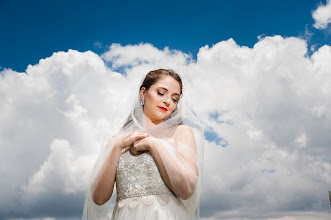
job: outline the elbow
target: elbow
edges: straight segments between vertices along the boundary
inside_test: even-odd
[[[93,202],[99,206],[101,206],[106,203],[109,199],[101,198],[97,198],[93,197]]]
[[[92,199],[95,204],[100,206],[106,203],[111,197],[113,193],[113,187],[110,191],[97,188],[92,195]]]
[[[182,193],[180,194],[182,195],[179,195],[182,200],[186,200],[190,198],[193,193],[193,191],[186,191]]]
[[[100,206],[104,204],[105,202],[100,199],[93,198],[93,202],[98,205]]]
[[[95,201],[93,202],[99,206],[103,205],[104,203],[97,201],[93,200]]]
[[[185,188],[182,189],[180,194],[179,196],[182,200],[186,200],[190,198],[194,192],[195,191],[196,181],[196,180],[193,181],[188,184],[185,184]]]
[[[187,200],[189,197],[190,199],[190,197],[186,195],[183,195],[179,197],[183,200]]]

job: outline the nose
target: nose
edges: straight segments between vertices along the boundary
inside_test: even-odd
[[[164,102],[168,107],[170,103],[170,98],[169,97],[165,99]]]

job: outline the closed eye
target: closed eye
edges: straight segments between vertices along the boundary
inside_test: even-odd
[[[163,96],[164,94],[157,91],[158,95]],[[179,102],[175,99],[172,100],[176,103],[177,103]]]

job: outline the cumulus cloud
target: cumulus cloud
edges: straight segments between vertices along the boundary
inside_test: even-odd
[[[314,12],[313,10],[312,16],[315,21],[314,27],[318,29],[325,29],[330,22],[331,24],[331,1],[329,0],[327,0],[327,1],[326,5],[320,4],[320,5]]]
[[[331,185],[331,154],[329,134],[331,130],[331,76],[330,69],[331,47],[327,45],[317,49],[309,58],[307,54],[307,43],[304,39],[276,36],[260,38],[253,48],[238,45],[233,39],[222,41],[210,47],[206,45],[200,49],[195,60],[189,55],[177,50],[159,49],[150,44],[128,45],[112,44],[107,52],[99,56],[89,51],[83,53],[72,50],[55,53],[50,57],[40,60],[39,64],[28,66],[25,74],[6,69],[2,70],[0,79],[1,115],[0,139],[1,175],[1,190],[0,218],[59,218],[80,217],[88,175],[100,147],[113,130],[120,124],[117,116],[126,112],[119,112],[118,106],[129,106],[134,91],[139,88],[140,79],[150,70],[158,68],[172,68],[182,76],[187,100],[204,124],[206,133],[204,179],[201,204],[202,219],[328,219],[329,215],[328,191]],[[110,205],[115,204],[113,195]],[[17,203],[23,208],[17,210]]]

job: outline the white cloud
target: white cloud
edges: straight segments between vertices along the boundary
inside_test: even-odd
[[[313,10],[312,16],[315,21],[314,27],[318,29],[325,29],[330,22],[331,24],[331,1],[329,0],[327,0],[327,1],[326,5],[320,4],[320,5],[314,12]]]
[[[180,51],[159,50],[150,44],[144,44],[123,46],[114,43],[101,57],[91,52],[81,53],[73,50],[55,53],[50,57],[42,60],[36,65],[27,67],[27,74],[5,69],[1,71],[0,85],[1,109],[0,144],[1,177],[0,186],[7,191],[1,191],[0,216],[8,216],[14,212],[16,217],[29,213],[30,217],[45,216],[60,210],[65,218],[72,209],[79,215],[90,168],[105,138],[119,123],[117,106],[128,106],[131,101],[122,98],[132,95],[139,85],[140,80],[149,70],[157,68],[174,68],[183,78],[185,96],[203,122],[207,131],[215,133],[227,146],[223,148],[215,143],[206,141],[205,154],[204,184],[201,205],[202,216],[206,219],[293,219],[299,216],[309,216],[302,219],[327,219],[329,206],[327,193],[331,184],[330,134],[331,80],[330,68],[331,47],[326,45],[316,50],[310,58],[306,56],[308,50],[306,41],[298,38],[275,36],[260,38],[253,48],[237,45],[233,39],[220,42],[210,47],[206,45],[199,50],[197,61],[193,61],[191,56]],[[22,206],[22,210],[8,203],[9,199]],[[117,74],[116,69],[121,69],[126,75]],[[107,68],[103,61],[108,63],[114,70]]]
[[[105,53],[101,56],[105,61],[111,62],[113,68],[123,67],[138,66],[138,65],[145,66],[163,66],[164,64],[168,65],[168,68],[180,66],[185,64],[191,61],[190,56],[180,51],[176,50],[172,50],[170,51],[168,47],[165,47],[163,51],[156,48],[152,45],[148,43],[143,44],[141,43],[138,45],[128,45],[123,47],[119,44],[113,44],[109,47],[109,51]]]

